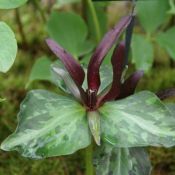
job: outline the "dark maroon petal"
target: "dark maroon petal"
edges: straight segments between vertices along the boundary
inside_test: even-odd
[[[108,52],[122,33],[130,23],[132,18],[132,16],[129,16],[122,18],[122,20],[111,30],[106,34],[101,42],[97,48],[95,52],[91,58],[88,68],[88,72],[87,76],[88,80],[88,87],[89,89],[98,91],[100,84],[100,80],[99,69],[102,62],[104,58]]]
[[[99,103],[104,103],[104,102],[113,100],[119,96],[121,87],[121,79],[123,67],[123,65],[125,54],[125,46],[124,42],[122,42],[115,48],[111,61],[113,68],[113,81],[110,89],[105,96],[101,97],[99,97],[99,100],[101,100],[97,103],[101,104]]]
[[[97,95],[96,91],[93,91],[88,89],[87,91],[87,95],[88,103],[87,103],[90,110],[93,110],[96,106],[97,99]]]
[[[175,97],[175,88],[171,88],[169,89],[163,90],[155,94],[162,100],[169,98],[174,97]]]
[[[72,78],[76,84],[77,86],[81,86],[83,83],[85,76],[84,70],[83,69],[77,61],[66,51],[59,45],[54,41],[51,39],[47,39],[46,42],[49,47],[56,56],[59,57],[59,58],[62,62]]]
[[[144,73],[143,71],[137,71],[129,77],[124,83],[125,84],[122,84],[121,90],[121,94],[119,98],[124,98],[133,94],[134,94],[135,90],[140,79],[143,77]]]

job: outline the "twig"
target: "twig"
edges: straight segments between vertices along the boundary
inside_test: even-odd
[[[23,44],[27,49],[28,45],[25,35],[23,28],[22,19],[21,21],[20,13],[18,9],[15,9],[15,14],[16,20],[18,27],[18,28],[22,41]]]

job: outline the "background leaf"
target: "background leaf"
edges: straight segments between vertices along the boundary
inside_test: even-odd
[[[53,5],[57,8],[58,8],[70,3],[80,2],[80,0],[56,0],[55,5]]]
[[[175,104],[173,103],[167,103],[166,105],[169,110],[170,110],[171,114],[175,117]]]
[[[0,0],[0,9],[7,9],[16,8],[26,3],[28,0]]]
[[[136,8],[138,13],[138,17],[140,21],[141,25],[142,25],[146,32],[151,33],[155,32],[156,29],[166,20],[168,15],[167,12],[169,9],[169,4],[168,0],[147,0],[145,1],[138,1],[137,4]]]
[[[137,70],[143,70],[147,72],[152,66],[153,62],[154,54],[153,46],[151,42],[147,40],[144,36],[136,34],[134,36],[133,34],[132,45],[132,61],[135,65]]]
[[[1,98],[0,99],[0,103],[6,100]]]
[[[100,33],[101,39],[107,31],[107,20],[106,9],[108,2],[93,2],[97,17],[99,24],[100,29]],[[92,12],[91,14],[89,7],[88,9],[88,5],[85,6],[87,6],[86,11],[86,16],[89,30],[90,36],[95,43],[96,41],[96,32],[93,20],[91,19],[93,19]]]
[[[8,25],[3,22],[0,22],[0,54],[0,72],[2,72],[4,73],[8,71],[14,62],[16,57],[17,51],[17,42],[15,38],[15,36],[13,32]]]
[[[101,128],[102,134],[101,138],[105,141],[117,147],[131,147],[150,146],[148,145],[157,146],[162,146],[169,147],[175,145],[175,128],[174,124],[175,122],[175,118],[167,109],[157,96],[152,93],[148,91],[143,91],[136,94],[115,102],[110,102],[103,105],[99,110],[102,116],[101,119]]]
[[[68,13],[63,12],[57,13],[59,12],[52,12],[52,13],[48,22],[47,27],[48,32],[51,38],[55,40],[57,42],[64,48],[69,52],[76,58],[78,58],[78,57],[88,53],[94,48],[94,44],[92,42],[88,41],[87,40],[87,35],[88,33],[86,24],[80,16],[73,13],[67,12]]]
[[[114,148],[110,145],[106,144],[101,145],[103,146],[97,148],[95,152],[94,160],[94,164],[96,169],[96,175],[144,175],[149,175],[151,171],[151,165],[149,159],[149,157],[143,148]]]
[[[20,112],[18,116],[18,126],[15,132],[6,139],[1,145],[1,149],[8,151],[16,150],[21,153],[25,157],[36,158],[40,158],[71,154],[78,150],[88,146],[91,142],[91,138],[89,130],[88,125],[87,119],[85,115],[85,109],[78,103],[72,99],[67,97],[55,94],[48,91],[42,90],[36,90],[28,93],[27,97],[25,99],[21,105]]]
[[[171,28],[165,32],[163,33],[158,34],[156,40],[157,38],[157,41],[160,45],[161,46],[166,49],[166,50],[171,57],[175,60],[175,46],[174,42],[175,34],[175,27],[173,27]]]
[[[51,62],[49,58],[45,56],[44,56],[40,58],[36,60],[36,61],[32,68],[30,75],[29,80],[26,86],[28,87],[33,81],[38,80],[42,80],[51,81],[51,75],[50,70]]]

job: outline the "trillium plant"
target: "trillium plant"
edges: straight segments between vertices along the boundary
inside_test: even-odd
[[[60,60],[51,66],[52,73],[54,81],[65,93],[59,94],[54,93],[44,90],[33,90],[29,92],[20,107],[20,111],[18,115],[18,126],[15,132],[6,139],[1,145],[1,149],[8,151],[17,150],[22,156],[37,159],[71,154],[81,149],[87,148],[87,160],[93,152],[93,162],[90,157],[89,161],[92,161],[94,166],[91,166],[91,162],[87,163],[87,167],[86,171],[87,175],[149,175],[151,168],[149,159],[143,147],[150,146],[161,146],[170,147],[175,145],[175,119],[172,105],[167,105],[162,102],[158,96],[148,91],[142,91],[134,94],[136,86],[143,75],[143,71],[138,71],[125,79],[125,59],[127,55],[127,46],[126,42],[119,40],[121,35],[129,28],[133,21],[133,14],[122,18],[120,22],[106,34],[92,56],[87,67],[83,67],[64,49],[53,40],[49,39],[45,40],[52,51]],[[112,70],[107,67],[102,65],[102,62],[109,51],[116,43],[111,60]],[[112,72],[114,78],[110,78]]]

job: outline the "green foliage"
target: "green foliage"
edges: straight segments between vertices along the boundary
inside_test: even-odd
[[[173,103],[170,103],[166,104],[167,107],[174,117],[175,113],[175,104]]]
[[[38,59],[37,60],[32,68],[28,82],[26,86],[27,88],[33,81],[38,80],[46,80],[51,81],[50,68],[51,62],[48,57],[44,56]]]
[[[132,62],[135,63],[137,69],[143,70],[147,72],[152,67],[154,55],[154,52],[152,43],[143,36],[138,34],[136,34],[133,36],[132,47]]]
[[[13,32],[6,23],[2,22],[0,22],[0,44],[1,42],[0,49],[0,72],[2,72],[4,73],[8,71],[12,65],[14,63],[17,52],[17,42],[15,38],[15,36]]]
[[[94,48],[94,44],[90,41],[87,40],[87,36],[88,32],[87,27],[85,23],[81,17],[76,14],[72,13],[63,13],[65,12],[60,13],[56,12],[52,12],[52,13],[48,22],[47,27],[48,32],[51,38],[52,38],[56,41],[76,58],[77,58],[88,53]]]
[[[137,4],[137,10],[139,19],[141,24],[145,30],[146,32],[151,33],[155,32],[158,27],[167,19],[167,12],[169,8],[169,4],[168,0],[152,0],[154,1],[148,0],[150,1],[138,1]]]
[[[1,98],[0,99],[0,103],[6,100]]]
[[[66,93],[70,94],[72,93],[77,100],[80,101],[81,101],[80,93],[75,83],[72,79],[72,78],[68,72],[60,61],[56,61],[55,63],[51,65],[51,72],[52,78],[52,82],[55,84]]]
[[[139,21],[146,33],[145,38],[143,37],[134,37],[133,40],[133,46],[132,51],[133,55],[133,63],[135,63],[137,69],[141,69],[146,71],[147,72],[149,71],[152,66],[154,60],[153,45],[155,45],[159,44],[164,48],[165,48],[170,56],[174,59],[175,59],[173,39],[174,34],[173,32],[173,28],[163,33],[159,33],[160,29],[160,27],[164,28],[169,24],[170,16],[171,18],[169,11],[170,5],[172,6],[172,2],[167,1],[161,0],[156,0],[152,1],[138,1],[136,7],[138,14]],[[171,9],[170,11],[172,11],[172,7]],[[143,53],[141,56],[141,52]],[[154,39],[157,38],[156,40]]]
[[[100,146],[100,139],[101,141],[100,134],[101,134],[100,127],[100,114],[96,111],[89,111],[87,115],[88,119],[89,127],[92,134],[96,143]]]
[[[169,147],[175,144],[175,139],[174,125],[175,119],[163,104],[153,93],[147,91],[143,91],[131,96],[126,98],[122,100],[114,102],[110,102],[103,105],[99,110],[102,116],[101,119],[101,123],[102,137],[104,141],[109,143],[116,147],[136,147],[152,145],[153,146],[162,146]]]
[[[107,20],[106,9],[107,5],[105,5],[109,2],[101,2],[95,3],[94,1],[93,5],[94,3],[94,8],[95,14],[93,14],[91,11],[93,10],[88,6],[90,6],[87,2],[87,4],[85,3],[86,10],[86,14],[87,22],[91,39],[97,42],[96,43],[100,42],[99,41],[106,32],[107,30]],[[95,21],[93,15],[95,15],[96,15],[97,21]]]
[[[28,0],[0,0],[0,9],[9,9],[16,8],[26,3]]]
[[[78,2],[80,2],[80,0],[56,0],[55,5],[55,7],[61,7],[68,4]]]
[[[42,90],[36,90],[28,93],[26,98],[21,105],[20,112],[18,116],[18,121],[19,123],[15,133],[8,137],[1,145],[1,149],[8,151],[12,150],[16,150],[20,152],[23,156],[33,158],[41,158],[55,156],[71,154],[80,149],[88,146],[91,142],[91,138],[89,132],[87,121],[85,114],[85,109],[79,104],[70,98],[59,95]]]
[[[175,60],[175,46],[174,42],[175,34],[175,27],[173,27],[171,28],[165,32],[163,34],[163,32],[159,34],[158,33],[157,40],[157,41],[160,45],[161,46],[165,49],[166,49],[166,50],[171,57]]]
[[[100,148],[96,149],[95,155],[94,158],[94,164],[96,168],[96,175],[130,175],[128,174],[137,175],[149,175],[151,170],[151,166],[148,155],[147,154],[143,148],[115,148],[108,144],[103,144]]]

